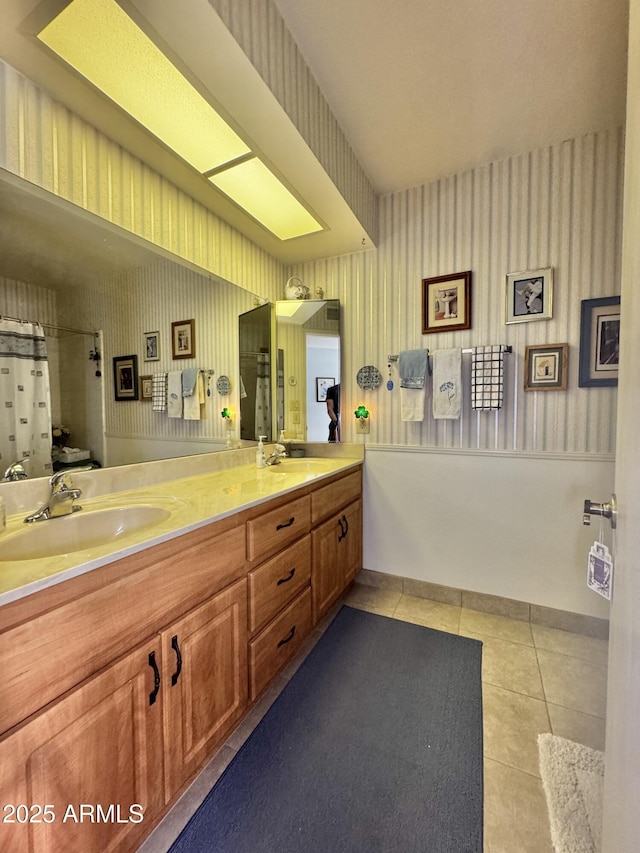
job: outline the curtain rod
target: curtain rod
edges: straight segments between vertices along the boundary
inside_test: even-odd
[[[97,337],[98,333],[97,331],[90,331],[68,327],[59,326],[48,323],[38,323],[44,328],[53,329],[53,330],[79,334],[95,337]],[[11,317],[4,315],[0,315],[0,319],[23,323],[33,323],[36,321],[29,321],[19,318]]]

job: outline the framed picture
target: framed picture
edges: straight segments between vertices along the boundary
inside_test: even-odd
[[[422,334],[449,331],[471,329],[471,271],[424,279],[422,279]]]
[[[525,368],[524,391],[541,391],[566,390],[568,377],[568,361],[569,347],[568,343],[556,344],[532,345],[525,348]]]
[[[151,375],[139,376],[140,401],[152,401],[153,381],[153,376]]]
[[[316,377],[316,398],[318,402],[326,402],[327,394],[328,389],[334,385],[335,385],[335,378],[325,377]]]
[[[159,331],[150,332],[144,333],[145,345],[145,354],[144,361],[156,361],[160,359]]]
[[[620,296],[613,296],[583,300],[581,304],[581,319],[579,381],[579,387],[618,386],[618,377],[620,336]]]
[[[134,400],[138,400],[138,378],[137,355],[127,355],[129,356],[113,357],[114,387],[114,397],[116,401]]]
[[[173,322],[171,325],[172,347],[172,359],[195,358],[195,321],[192,319],[183,321]]]
[[[553,268],[545,268],[540,270],[507,274],[506,281],[505,324],[552,319],[553,275]]]

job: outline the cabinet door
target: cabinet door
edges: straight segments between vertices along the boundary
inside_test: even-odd
[[[0,742],[0,804],[4,808],[0,825],[0,849],[9,853],[51,853],[58,850],[67,853],[111,853],[135,850],[163,807],[162,788],[163,761],[162,728],[162,693],[160,681],[159,643],[156,638],[107,668],[28,721]],[[17,807],[14,813],[7,806]]]
[[[357,573],[362,567],[362,502],[359,500],[348,507],[341,517],[345,530],[345,534],[339,544],[339,556],[340,570],[343,580],[343,589],[352,581]]]
[[[342,516],[338,515],[324,523],[312,532],[312,604],[313,624],[315,625],[322,615],[338,596],[341,590],[341,579],[339,574],[338,561],[339,540],[343,535],[344,527],[340,520]]]
[[[246,580],[242,579],[174,623],[162,632],[165,734],[165,797],[168,802],[183,784],[195,773],[242,715],[247,705],[248,684],[247,661],[247,601]]]

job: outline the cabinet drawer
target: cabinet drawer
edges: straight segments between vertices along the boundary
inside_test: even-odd
[[[314,491],[311,496],[312,500],[311,519],[313,526],[332,515],[339,509],[360,497],[361,493],[361,471],[359,470]]]
[[[256,699],[271,680],[297,652],[311,630],[311,589],[307,588],[271,623],[249,644],[250,676],[250,700]]]
[[[247,522],[247,556],[250,561],[265,559],[280,551],[289,544],[308,532],[310,527],[310,496],[306,495],[281,506]]]
[[[310,584],[310,537],[306,536],[281,553],[248,574],[249,630],[252,635],[263,627],[290,601],[305,587]]]

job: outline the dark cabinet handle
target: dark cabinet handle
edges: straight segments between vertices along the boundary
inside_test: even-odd
[[[280,524],[276,526],[276,530],[280,530],[289,527],[293,525],[295,521],[295,517],[291,517],[289,521],[285,523]]]
[[[338,542],[341,542],[344,537],[346,536],[346,532],[344,528],[343,527],[342,519],[338,519],[338,523],[341,532],[339,537],[338,538]]]
[[[153,669],[154,675],[154,689],[149,695],[149,705],[153,705],[155,703],[160,687],[161,677],[160,679],[160,674],[155,657],[155,652],[150,652],[148,659],[149,666]]]
[[[288,635],[284,638],[278,642],[277,647],[279,648],[292,640],[295,634],[296,626],[294,625]]]
[[[296,570],[295,568],[296,567],[292,568],[288,576],[282,578],[277,581],[277,585],[281,585],[288,582],[289,581],[293,578]]]
[[[348,533],[349,528],[349,524],[346,515],[343,515],[343,519],[345,527],[344,536],[346,537]]]
[[[175,651],[177,659],[177,668],[175,672],[171,678],[171,685],[174,686],[177,684],[181,671],[182,667],[182,655],[179,646],[177,634],[172,637],[171,646]]]

